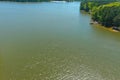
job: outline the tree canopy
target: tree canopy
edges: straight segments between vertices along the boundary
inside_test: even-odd
[[[120,2],[115,0],[116,1],[112,0],[114,1],[86,1],[81,3],[81,5],[80,9],[83,10],[84,10],[91,13],[92,17],[93,20],[96,21],[101,24],[107,27],[110,27],[115,26],[120,27]]]

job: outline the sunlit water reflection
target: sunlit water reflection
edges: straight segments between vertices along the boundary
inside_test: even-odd
[[[120,33],[116,33],[110,32],[106,30],[89,25],[90,19],[90,15],[80,13],[79,8],[79,2],[54,3],[53,2],[33,3],[24,3],[4,2],[0,2],[0,80],[119,80],[120,78],[120,48],[119,50],[120,44]]]

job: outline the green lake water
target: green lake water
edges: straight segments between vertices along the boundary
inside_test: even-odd
[[[90,15],[79,12],[80,2],[53,2],[31,3],[27,3],[5,2],[0,2],[0,80],[120,80],[120,33],[116,33],[100,28],[90,25]]]

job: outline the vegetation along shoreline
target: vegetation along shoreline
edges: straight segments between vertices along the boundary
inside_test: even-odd
[[[82,10],[89,13],[90,15],[91,13],[92,18],[90,19],[92,19],[90,23],[91,24],[100,24],[105,27],[109,29],[111,29],[116,32],[120,32],[120,1],[116,0],[85,0],[80,3],[81,4],[80,9],[81,10]]]

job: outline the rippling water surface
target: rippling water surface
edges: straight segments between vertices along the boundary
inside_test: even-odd
[[[90,16],[86,14],[80,13],[79,8],[79,2],[64,2],[66,3],[58,2],[59,3],[54,2],[32,3],[24,3],[4,2],[0,2],[0,80],[120,80],[120,33],[116,33],[105,30],[101,28],[98,28],[89,24],[90,20]]]

